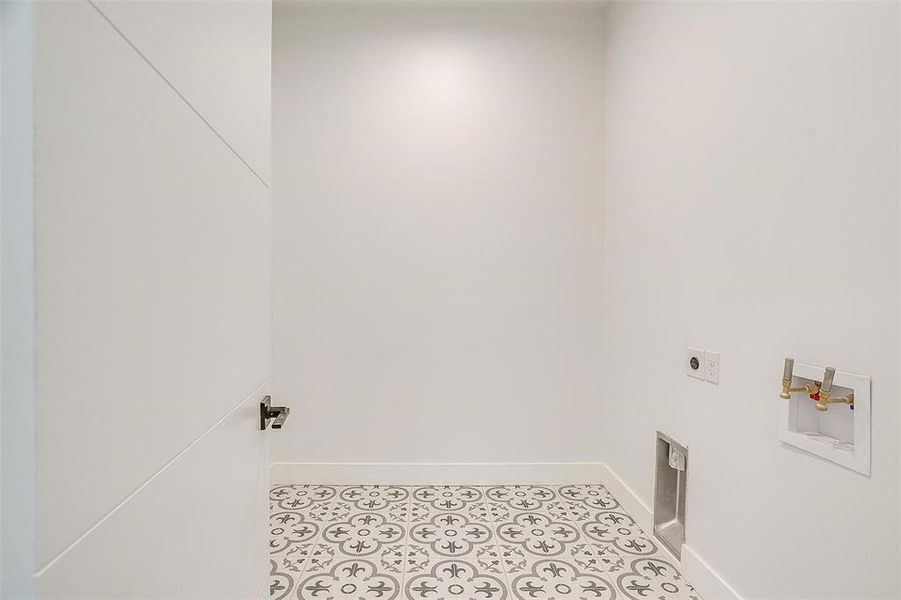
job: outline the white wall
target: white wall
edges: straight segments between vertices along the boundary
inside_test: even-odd
[[[97,4],[81,2],[37,3],[35,99],[36,147],[38,466],[38,592],[41,597],[256,597],[267,577],[265,526],[267,435],[258,430],[258,401],[268,388],[270,368],[270,192],[266,181],[268,137],[268,88],[235,99],[235,89],[268,83],[271,11],[267,2],[165,2]],[[248,50],[245,60],[231,60],[240,49]]]
[[[598,458],[596,438],[601,417],[602,131],[601,12],[598,8],[349,6],[339,7],[278,3],[275,8],[273,97],[274,101],[274,387],[277,399],[292,406],[295,425],[273,441],[275,461],[320,462],[394,462],[577,461]]]
[[[687,540],[745,598],[898,598],[898,363],[899,85],[899,23],[897,2],[701,3],[615,3],[609,7],[606,35],[606,330],[609,404],[603,437],[608,464],[650,504],[653,491],[653,446],[655,430],[664,430],[690,447]],[[872,376],[873,434],[872,476],[868,478],[778,443],[777,432],[781,362],[784,356]],[[721,351],[721,384],[716,386],[685,377],[682,363],[687,345]]]

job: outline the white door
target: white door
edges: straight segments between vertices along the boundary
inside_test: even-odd
[[[271,5],[264,1],[114,2],[78,0],[35,4],[35,118],[36,323],[37,596],[49,598],[248,598],[263,595],[268,571],[266,534],[268,434],[259,430],[259,401],[268,391],[270,368],[270,229],[269,126]]]

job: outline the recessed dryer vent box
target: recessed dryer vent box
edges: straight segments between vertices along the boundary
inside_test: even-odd
[[[685,540],[685,503],[688,460],[688,449],[675,441],[667,435],[657,431],[656,447],[655,489],[654,500],[654,534],[677,558],[681,559],[681,550]]]
[[[791,400],[781,400],[779,434],[781,441],[866,475],[870,475],[871,433],[871,381],[869,377],[836,370],[832,390],[833,397],[854,393],[854,408],[844,404],[830,404],[826,412],[816,410],[814,401],[804,392],[793,393]],[[825,368],[821,366],[796,363],[793,372],[792,386],[802,386],[822,382]]]

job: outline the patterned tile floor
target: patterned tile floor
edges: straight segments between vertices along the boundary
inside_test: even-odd
[[[698,596],[654,540],[645,534],[602,485],[534,486],[362,486],[276,485],[270,491],[270,597],[274,600],[457,600],[592,600],[700,600]]]

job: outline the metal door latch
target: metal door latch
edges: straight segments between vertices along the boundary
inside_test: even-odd
[[[261,430],[267,429],[270,420],[274,419],[272,426],[273,429],[281,429],[290,412],[290,408],[282,406],[271,406],[271,396],[266,395],[260,404],[260,424]]]

